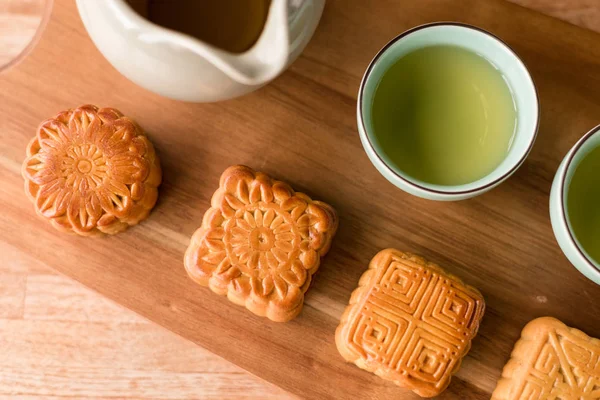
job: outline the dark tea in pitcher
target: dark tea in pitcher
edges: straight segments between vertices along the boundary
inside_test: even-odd
[[[187,34],[221,49],[235,53],[241,53],[251,48],[260,36],[265,25],[271,0],[127,0],[134,10],[143,17],[161,26]]]

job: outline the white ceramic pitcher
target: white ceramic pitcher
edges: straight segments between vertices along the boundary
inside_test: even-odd
[[[84,25],[96,46],[114,67],[133,82],[151,91],[174,99],[196,102],[210,102],[228,99],[248,93],[264,85],[273,79],[298,57],[314,33],[322,13],[325,0],[272,0],[265,25],[257,42],[246,52],[239,54],[227,52],[185,34],[159,26],[140,16],[123,0],[77,0],[77,6]]]

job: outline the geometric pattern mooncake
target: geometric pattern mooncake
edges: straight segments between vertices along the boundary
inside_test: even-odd
[[[118,233],[146,218],[157,201],[158,192],[157,188],[161,182],[161,168],[153,146],[143,131],[136,123],[114,108],[101,108],[91,105],[85,105],[64,111],[42,123],[27,147],[27,156],[22,167],[26,194],[33,203],[37,214],[47,220],[60,231],[86,236]]]
[[[289,321],[300,313],[312,276],[319,267],[321,258],[329,249],[338,224],[336,214],[332,207],[320,201],[313,201],[309,196],[295,191],[287,184],[244,166],[232,166],[222,174],[219,187],[212,197],[210,209],[205,213],[201,226],[193,235],[184,260],[186,271],[195,282],[208,287],[217,294],[226,295],[233,303],[244,306],[252,312],[278,322]]]
[[[600,340],[588,336],[579,330],[571,328],[554,318],[544,317],[532,321],[524,328],[520,339],[516,344],[509,361],[505,366],[500,380],[492,396],[492,400],[600,400]]]
[[[462,359],[470,349],[471,341],[476,334],[485,308],[483,297],[478,290],[462,283],[459,279],[444,272],[440,267],[417,256],[391,249],[380,251],[372,260],[368,269],[362,276],[336,331],[336,344],[339,351],[346,360],[414,392],[424,398],[439,395],[449,384],[452,374],[458,370]]]

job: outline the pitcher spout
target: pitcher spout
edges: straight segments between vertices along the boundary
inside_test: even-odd
[[[221,51],[212,54],[219,58],[218,67],[233,80],[249,86],[260,86],[272,80],[284,70],[288,62],[289,50],[289,36],[287,0],[272,0],[264,29],[256,43],[247,52],[240,54],[234,54]]]
[[[186,101],[204,102],[219,101],[239,96],[250,92],[274,79],[297,57],[310,39],[317,25],[324,6],[324,0],[270,0],[269,9],[260,32],[256,41],[248,50],[237,54],[233,48],[229,51],[191,34],[164,26],[132,8],[133,0],[76,0],[79,13],[86,28],[97,47],[118,71],[135,83],[151,91],[170,98]],[[226,24],[221,25],[216,28],[227,29]]]

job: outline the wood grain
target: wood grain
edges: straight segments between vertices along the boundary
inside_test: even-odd
[[[600,89],[598,36],[497,1],[465,2],[429,1],[396,9],[393,2],[362,3],[350,8],[340,1],[330,1],[318,34],[301,59],[272,85],[246,98],[213,105],[192,105],[168,101],[141,90],[117,74],[98,53],[85,34],[71,3],[58,0],[52,21],[37,50],[23,63],[0,78],[0,227],[1,292],[8,306],[0,305],[3,334],[0,349],[9,349],[0,360],[0,395],[18,399],[63,397],[72,378],[79,382],[73,388],[76,398],[193,398],[246,396],[258,398],[283,396],[220,360],[133,316],[121,316],[117,307],[64,278],[48,277],[42,272],[47,264],[190,339],[285,388],[309,398],[348,398],[368,387],[368,398],[409,395],[342,363],[333,346],[333,331],[350,293],[370,257],[381,247],[394,246],[415,251],[434,259],[482,290],[489,304],[482,331],[457,378],[442,398],[487,399],[522,325],[534,316],[553,315],[597,337],[600,289],[584,279],[568,263],[553,240],[547,215],[547,197],[553,173],[568,148],[594,123],[600,107],[595,94]],[[372,54],[391,37],[414,24],[435,19],[458,19],[490,29],[512,44],[528,64],[540,89],[543,117],[540,137],[532,155],[516,176],[491,193],[470,201],[444,205],[414,199],[392,187],[374,172],[359,145],[353,114],[357,83]],[[296,187],[336,205],[343,219],[339,235],[308,296],[307,307],[299,319],[283,327],[249,315],[186,280],[180,258],[226,165],[242,161],[292,182]],[[118,237],[91,241],[58,235],[36,218],[22,193],[19,169],[25,146],[38,122],[59,110],[85,102],[115,106],[135,117],[149,131],[162,156],[166,172],[159,206],[148,222]],[[171,376],[173,361],[151,357],[158,345],[158,354],[180,354],[178,374],[211,372],[192,368],[197,365],[226,365],[224,374],[239,373],[240,379]],[[179,351],[160,350],[162,342],[184,343]],[[112,366],[131,363],[119,377]],[[140,328],[150,339],[136,341]],[[61,62],[65,53],[73,54],[68,65]],[[63,349],[86,349],[81,356]],[[167,376],[179,385],[162,384]],[[185,358],[196,349],[202,356]],[[115,356],[124,347],[124,357]]]
[[[525,7],[530,8],[551,16],[564,20],[581,27],[600,32],[600,3],[596,0],[509,0]]]
[[[216,399],[231,398],[256,399],[283,399],[291,397],[226,361],[182,339],[89,290],[68,278],[57,275],[39,264],[29,271],[23,268],[19,274],[13,263],[9,273],[0,274],[0,386],[0,398],[21,399],[62,399],[66,398],[89,399]],[[18,254],[13,249],[10,260],[19,259]],[[7,265],[4,257],[0,257],[2,269]]]

